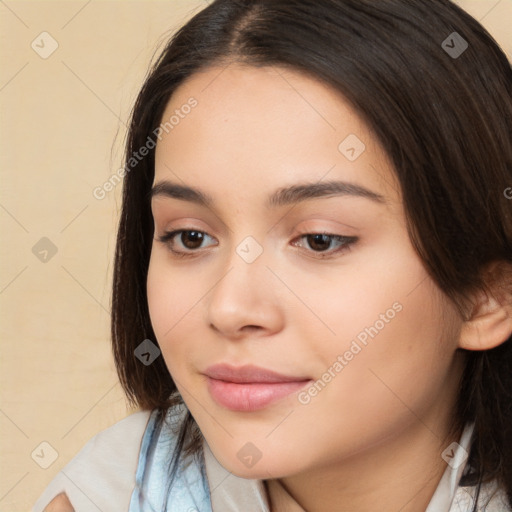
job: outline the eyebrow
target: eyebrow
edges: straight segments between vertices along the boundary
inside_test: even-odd
[[[266,208],[275,208],[287,205],[299,203],[307,200],[337,196],[343,196],[362,197],[378,203],[386,203],[385,197],[360,185],[342,181],[327,181],[329,182],[309,183],[301,183],[278,189],[267,198]],[[150,192],[150,199],[161,196],[192,202],[209,208],[213,207],[214,201],[212,197],[204,192],[196,188],[164,180],[157,183],[153,186]]]

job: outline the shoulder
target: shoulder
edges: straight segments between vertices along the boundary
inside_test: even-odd
[[[132,456],[134,453],[138,453],[142,436],[146,427],[152,411],[140,411],[130,415],[111,426],[101,431],[89,440],[73,460],[86,457],[91,458],[99,457],[98,462],[110,466],[121,460],[126,455]],[[107,460],[106,454],[113,453],[116,457],[112,460]]]
[[[75,511],[71,503],[67,497],[65,493],[61,493],[52,500],[44,510],[44,512],[75,512]]]
[[[65,493],[75,510],[102,510],[106,512],[112,509],[112,503],[116,503],[116,510],[127,510],[135,482],[135,476],[142,439],[147,425],[153,411],[142,411],[131,414],[108,428],[103,430],[90,439],[77,454],[56,476],[45,490],[34,506],[33,512],[43,512],[50,502],[61,493]],[[55,508],[55,512],[68,510],[65,508]]]

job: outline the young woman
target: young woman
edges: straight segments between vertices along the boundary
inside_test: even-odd
[[[112,310],[112,339],[117,369],[128,398],[142,410],[97,435],[63,470],[40,498],[35,510],[104,510],[204,512],[380,511],[399,512],[511,511],[512,495],[512,72],[507,58],[480,24],[448,0],[215,0],[174,35],[149,74],[133,110],[126,155],[123,202],[116,250]]]

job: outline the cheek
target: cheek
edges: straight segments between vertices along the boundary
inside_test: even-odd
[[[300,404],[294,408],[294,420],[272,440],[274,449],[279,453],[281,443],[288,442],[295,446],[308,446],[310,432],[315,432],[316,448],[302,454],[309,464],[357,453],[396,435],[419,420],[428,425],[435,425],[438,414],[455,395],[453,357],[455,351],[456,331],[449,319],[451,306],[428,278],[414,290],[410,291],[426,276],[421,266],[410,265],[408,278],[402,273],[402,281],[382,276],[356,292],[357,299],[341,301],[342,309],[331,306],[325,313],[338,334],[320,340],[310,332],[311,340],[316,340],[303,355],[306,361],[316,351],[317,370],[315,383],[299,397]]]
[[[398,351],[408,350],[422,337],[430,338],[439,336],[440,318],[443,299],[427,274],[419,259],[409,246],[398,239],[389,244],[381,244],[378,250],[364,252],[354,263],[329,274],[324,281],[315,287],[301,283],[295,288],[316,290],[305,298],[331,331],[331,335],[324,336],[326,353],[332,354],[349,349],[354,339],[363,348],[371,348],[385,359]],[[386,349],[379,353],[379,348]]]
[[[378,253],[374,252],[365,260],[360,260],[357,268],[333,278],[325,287],[329,292],[322,301],[320,315],[333,332],[322,337],[321,350],[321,364],[318,369],[320,374],[332,367],[341,355],[344,360],[333,369],[337,377],[326,388],[325,394],[333,394],[332,399],[345,401],[360,409],[362,404],[380,404],[394,402],[401,403],[393,393],[399,393],[403,400],[413,404],[426,391],[442,384],[456,347],[457,322],[455,310],[427,274],[418,256],[407,243],[395,243],[388,246],[382,245]],[[308,331],[311,341],[315,338],[313,328]]]
[[[390,431],[402,422],[410,419],[428,409],[439,399],[448,380],[456,346],[458,324],[455,309],[427,275],[418,257],[406,248],[402,253],[395,247],[393,258],[386,257],[385,252],[380,254],[381,258],[363,273],[338,284],[348,294],[336,300],[331,300],[327,315],[338,334],[331,337],[323,352],[323,365],[336,375],[311,401],[313,408],[319,407],[311,416],[321,415],[324,407],[341,408],[352,413],[348,416],[340,416],[338,427],[351,423],[355,430],[363,425],[381,424],[383,429]],[[323,373],[321,380],[329,380],[329,374]]]
[[[189,345],[187,341],[196,337],[194,331],[201,324],[198,317],[200,313],[199,300],[203,292],[197,280],[192,279],[184,273],[171,266],[164,256],[158,252],[152,254],[148,270],[147,285],[148,308],[153,329],[169,371],[174,375],[176,369],[191,353]]]

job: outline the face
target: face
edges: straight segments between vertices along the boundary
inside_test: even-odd
[[[409,239],[400,192],[389,160],[363,121],[336,91],[307,76],[279,68],[256,68],[233,64],[224,69],[214,67],[193,76],[175,92],[163,116],[163,123],[175,116],[157,143],[152,210],[155,228],[147,285],[151,321],[169,371],[216,458],[229,471],[246,478],[275,478],[339,463],[388,441],[419,422],[440,433],[451,412],[458,376],[453,365],[460,323],[454,308],[429,278]],[[260,372],[235,372],[250,364],[291,378],[285,383]],[[180,194],[176,186],[197,188],[210,202],[200,203],[190,194]],[[213,374],[212,365],[230,365],[236,374]]]

